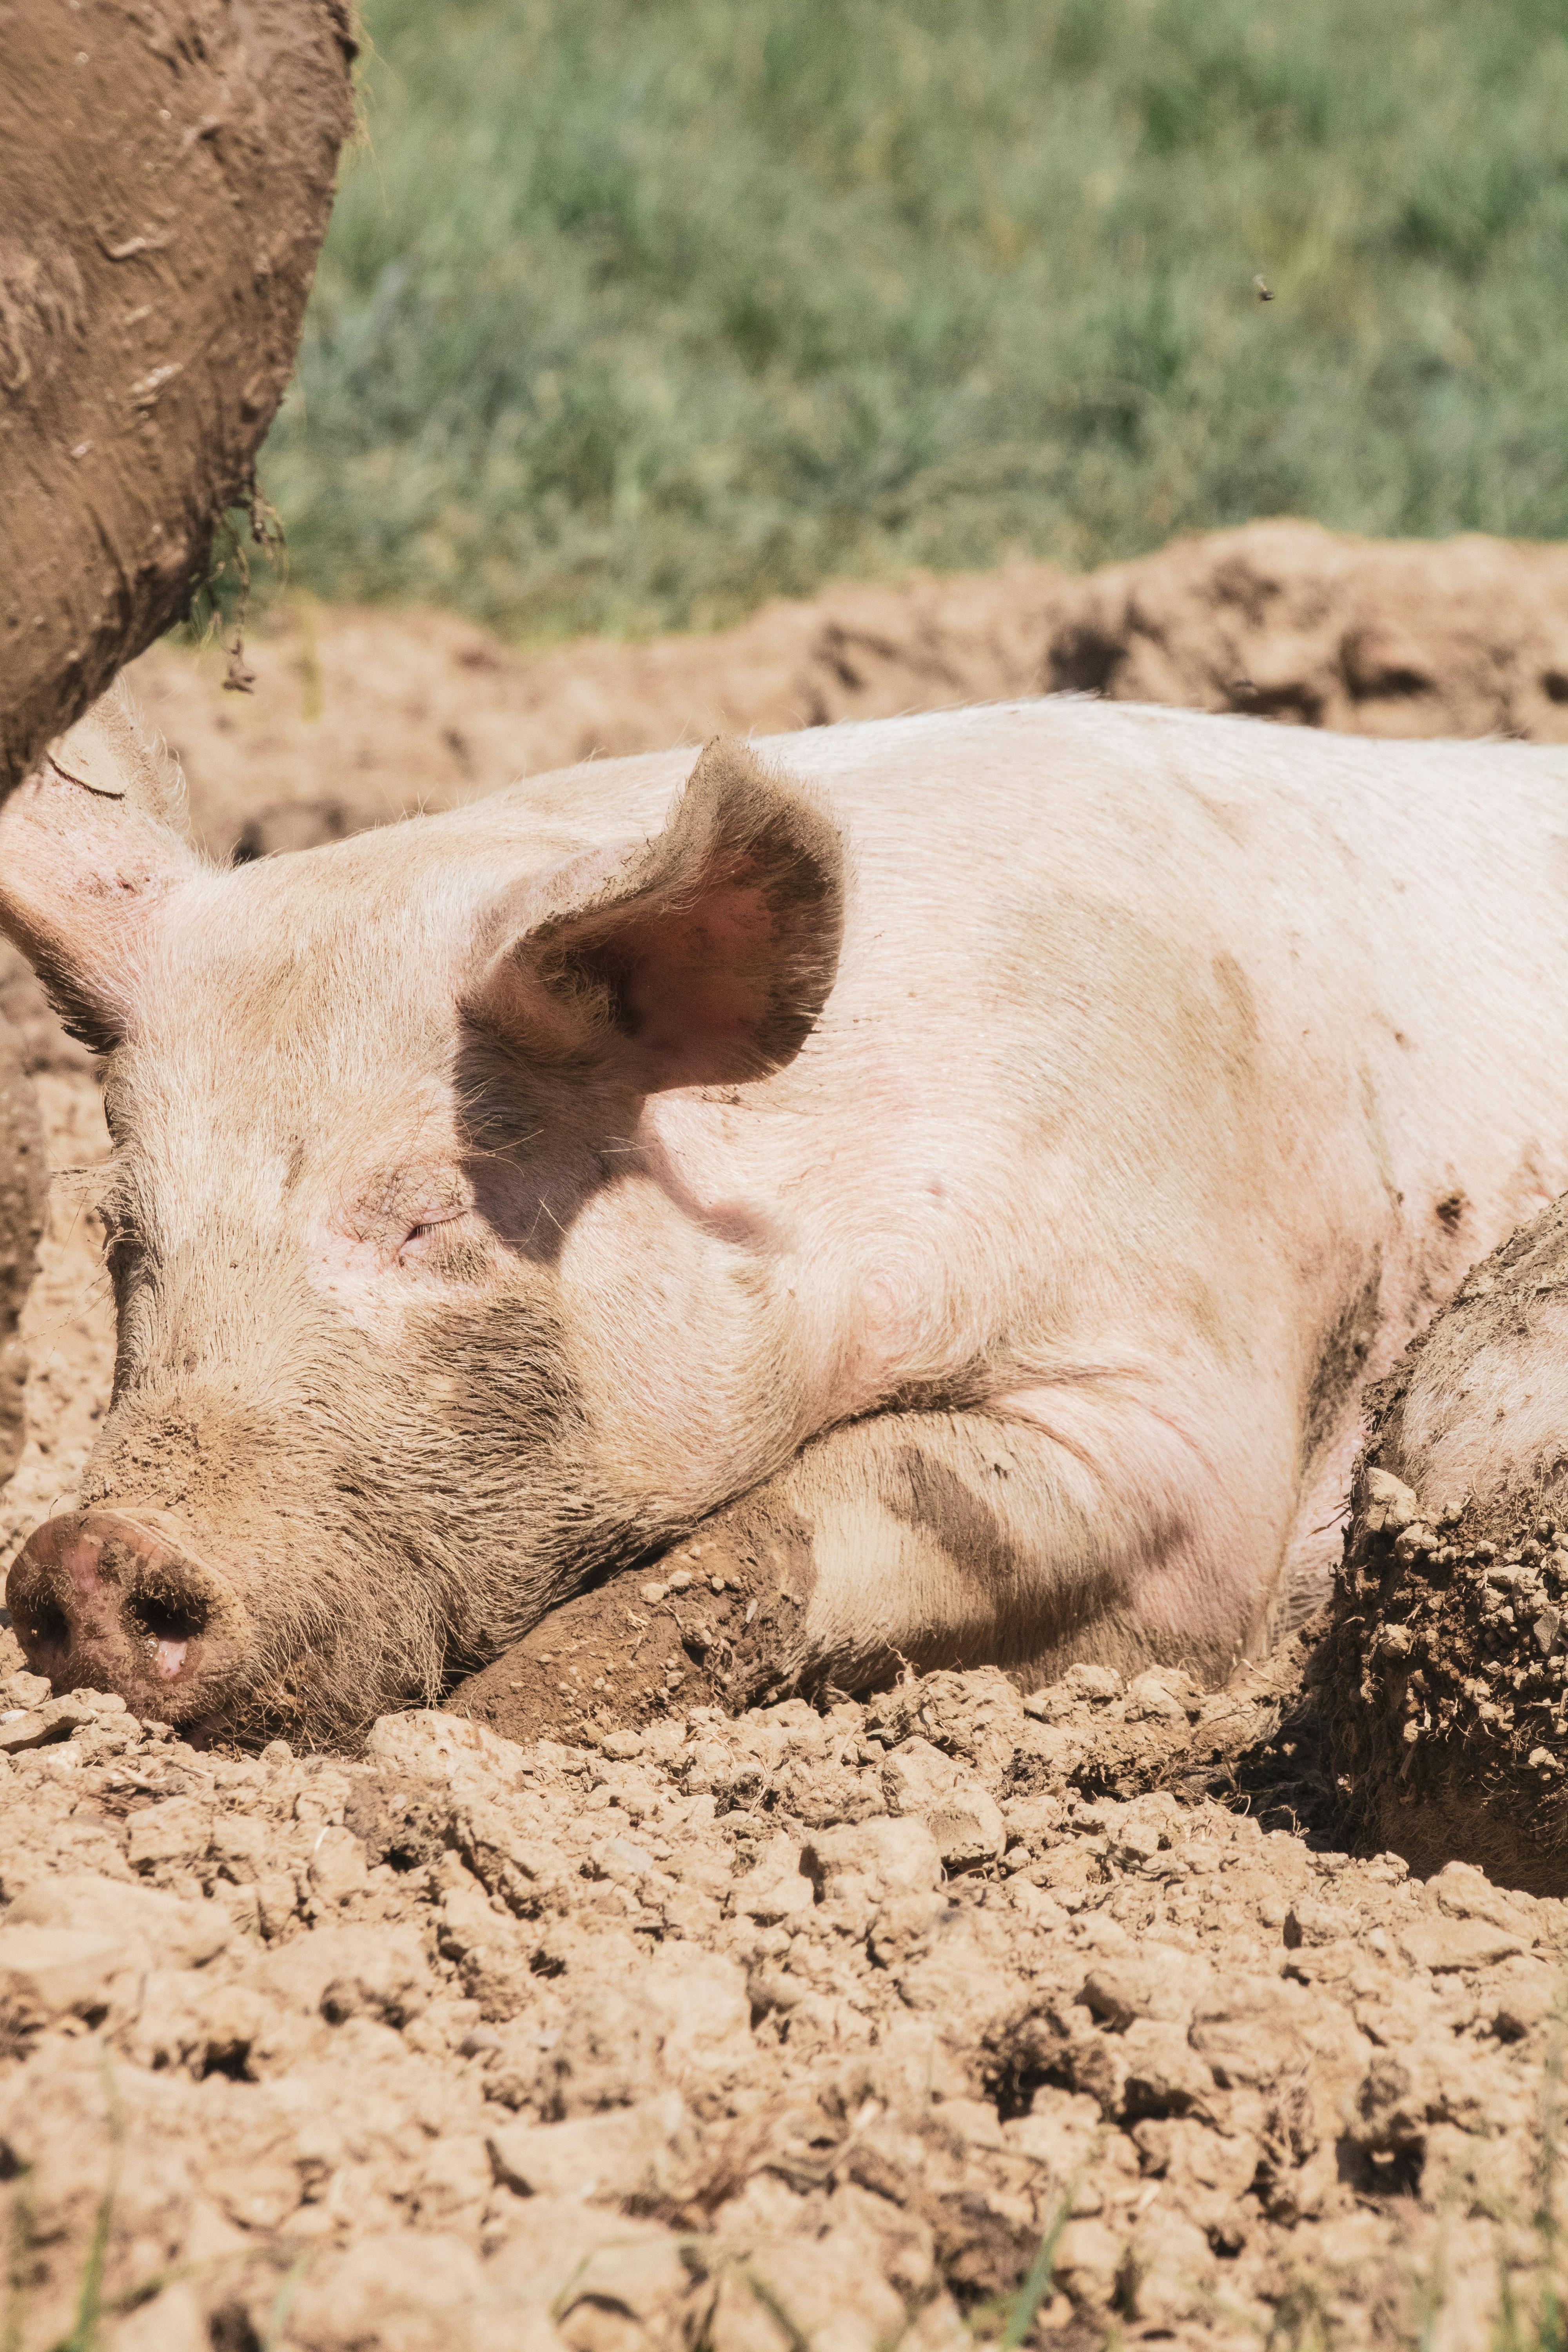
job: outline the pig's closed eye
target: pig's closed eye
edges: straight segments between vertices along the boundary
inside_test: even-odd
[[[397,1253],[399,1262],[416,1259],[426,1254],[432,1240],[466,1215],[466,1209],[456,1206],[430,1212],[423,1218],[409,1224]]]

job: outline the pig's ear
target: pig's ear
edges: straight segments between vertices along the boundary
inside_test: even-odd
[[[662,832],[570,903],[557,906],[494,952],[467,1005],[471,1017],[530,1061],[567,1068],[601,1067],[645,1093],[678,1087],[742,1083],[780,1067],[800,1050],[827,997],[837,969],[843,923],[844,848],[836,824],[808,793],[769,772],[744,745],[721,739],[706,747]]]
[[[54,745],[0,809],[0,928],[27,956],[71,1033],[99,1051],[121,1043],[132,1024],[138,988],[171,890],[201,868],[178,827],[184,793],[177,767],[142,729],[123,687],[118,686]]]

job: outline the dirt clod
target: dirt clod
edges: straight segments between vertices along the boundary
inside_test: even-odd
[[[1543,1316],[1568,1277],[1568,1205],[1557,1202],[1473,1270],[1454,1302],[1372,1393],[1367,1448],[1356,1478],[1345,1555],[1333,1596],[1331,1631],[1313,1671],[1331,1732],[1333,1764],[1368,1830],[1426,1870],[1457,1858],[1482,1865],[1503,1884],[1558,1895],[1568,1892],[1568,1530],[1559,1426],[1516,1453],[1508,1415],[1528,1414],[1535,1376],[1526,1347],[1552,1344]],[[1441,1423],[1462,1431],[1470,1410],[1479,1476],[1454,1508],[1426,1508],[1413,1486],[1428,1458],[1436,1399],[1448,1400]]]

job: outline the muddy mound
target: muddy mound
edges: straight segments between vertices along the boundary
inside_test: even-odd
[[[351,14],[342,0],[256,0],[240,11],[184,0],[142,8],[75,0],[72,6],[7,10],[0,109],[0,558],[7,654],[0,691],[0,792],[20,778],[40,749],[107,688],[119,667],[189,609],[225,510],[253,497],[253,460],[291,374],[306,299],[331,202],[338,150],[351,125]]]
[[[593,639],[526,656],[450,614],[330,609],[296,602],[275,608],[247,643],[255,692],[246,697],[221,691],[226,658],[218,646],[197,653],[165,641],[131,671],[134,694],[185,766],[197,835],[221,856],[265,813],[264,847],[306,845],[298,834],[282,840],[283,814],[290,803],[351,810],[356,824],[455,804],[531,774],[587,759],[703,741],[716,733],[769,732],[1038,691],[1044,643],[1065,585],[1054,572],[1024,567],[979,580],[919,581],[900,590],[847,586],[812,603],[773,604],[725,634],[626,646]]]
[[[898,589],[845,585],[811,603],[774,604],[724,634],[627,646],[592,641],[528,656],[447,615],[279,606],[250,645],[254,695],[224,695],[225,655],[160,645],[133,668],[134,689],[186,766],[197,833],[221,856],[250,827],[248,852],[337,837],[343,827],[454,803],[559,765],[733,732],[770,732],[1062,688],[1228,710],[1388,736],[1505,735],[1568,741],[1568,551],[1468,538],[1444,544],[1366,542],[1289,520],[1183,541],[1155,556],[1077,579],[1035,565],[978,579],[921,580]],[[320,811],[320,831],[287,814],[295,805]]]
[[[1472,1271],[1455,1300],[1371,1394],[1368,1444],[1355,1481],[1345,1555],[1333,1593],[1331,1631],[1314,1669],[1335,1764],[1370,1834],[1428,1870],[1456,1856],[1484,1865],[1501,1883],[1554,1894],[1568,1892],[1568,1347],[1557,1300],[1568,1286],[1568,1201],[1557,1202]]]
[[[1080,583],[1051,633],[1042,682],[1051,688],[1253,715],[1381,737],[1476,737],[1497,734],[1541,741],[1568,741],[1568,551],[1468,536],[1442,544],[1364,541],[1286,520],[1178,542],[1149,559],[1106,568]]]

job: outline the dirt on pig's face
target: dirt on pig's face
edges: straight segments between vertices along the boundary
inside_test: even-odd
[[[120,1325],[114,1399],[74,1506],[36,1528],[10,1573],[6,1597],[30,1660],[57,1684],[120,1689],[138,1713],[218,1734],[346,1739],[390,1705],[424,1699],[519,1636],[585,1577],[668,1538],[798,1441],[778,1348],[735,1348],[735,1296],[765,1319],[767,1280],[713,1281],[717,1242],[668,1181],[644,1106],[666,1088],[742,1084],[793,1057],[832,982],[839,925],[837,839],[818,811],[731,746],[705,753],[659,834],[584,851],[502,818],[477,835],[459,814],[214,874],[160,821],[78,788],[66,775],[25,785],[0,814],[0,914],[79,1034],[109,1054],[106,1101],[114,1150],[103,1209]],[[727,1388],[701,1360],[705,1335],[737,1357]]]
[[[343,1738],[387,1704],[437,1696],[450,1674],[493,1654],[555,1600],[585,1545],[607,1559],[638,1539],[595,1489],[549,1248],[580,1179],[560,1140],[542,1167],[492,1098],[456,1116],[449,1088],[416,1066],[384,1070],[394,1112],[334,1083],[297,1021],[285,1047],[239,1038],[221,1013],[199,1045],[154,1037],[118,1055],[108,1092],[117,1150],[104,1210],[120,1322],[115,1400],[81,1486],[79,1507],[171,1527],[191,1572],[157,1617],[175,1673],[149,1675],[146,1713],[265,1735]],[[239,1621],[215,1657],[213,1620]]]

